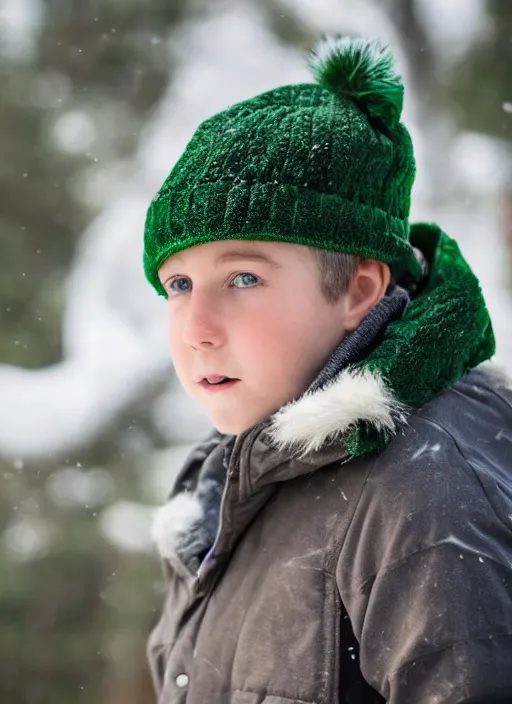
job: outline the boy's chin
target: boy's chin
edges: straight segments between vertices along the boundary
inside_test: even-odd
[[[217,431],[226,435],[238,435],[254,426],[269,416],[265,415],[244,416],[241,414],[234,414],[233,417],[219,417],[214,414],[210,416],[210,420]]]
[[[244,423],[239,420],[235,421],[218,420],[213,418],[211,418],[212,423],[216,430],[221,433],[227,435],[238,435],[247,430],[255,424],[253,423]]]

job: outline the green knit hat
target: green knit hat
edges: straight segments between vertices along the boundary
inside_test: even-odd
[[[351,38],[325,39],[308,61],[317,83],[282,86],[227,108],[201,124],[148,209],[144,241],[144,268],[147,278],[161,296],[166,294],[158,278],[158,268],[169,256],[193,246],[215,240],[234,239],[284,241],[378,259],[390,265],[396,277],[420,278],[422,269],[409,242],[410,195],[415,173],[415,163],[410,135],[400,120],[403,104],[403,84],[393,68],[392,54],[377,42]]]

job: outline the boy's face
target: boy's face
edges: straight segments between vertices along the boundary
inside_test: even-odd
[[[289,243],[228,240],[198,245],[170,257],[159,269],[160,279],[168,295],[168,315],[170,350],[178,377],[187,392],[200,403],[216,428],[223,433],[237,434],[270,416],[284,404],[304,391],[313,380],[344,335],[344,298],[332,304],[323,297],[320,287],[318,266],[313,253],[305,247]]]

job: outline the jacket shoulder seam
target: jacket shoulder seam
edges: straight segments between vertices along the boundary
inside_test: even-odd
[[[399,667],[391,672],[390,675],[395,675],[411,666],[411,664],[435,654],[440,653],[448,649],[473,643],[489,640],[508,638],[512,638],[512,631],[507,631],[502,633],[493,633],[488,635],[475,638],[469,638],[452,642],[429,651],[408,660]]]
[[[492,501],[491,501],[486,488],[470,460],[466,455],[454,435],[445,428],[428,416],[422,416],[425,420],[451,439],[458,453],[476,479],[486,499],[487,503],[492,511],[494,516],[498,519],[500,523],[506,527],[509,532],[511,531],[511,527],[503,519],[495,509]]]
[[[500,402],[504,404],[508,407],[510,408],[510,402],[496,389],[490,386],[486,385],[485,387],[486,391],[487,391],[496,397]]]

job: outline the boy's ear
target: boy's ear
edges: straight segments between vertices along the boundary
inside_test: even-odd
[[[344,328],[349,332],[356,329],[367,314],[385,295],[391,280],[391,273],[388,265],[382,262],[370,259],[362,262],[355,271],[344,298]]]

